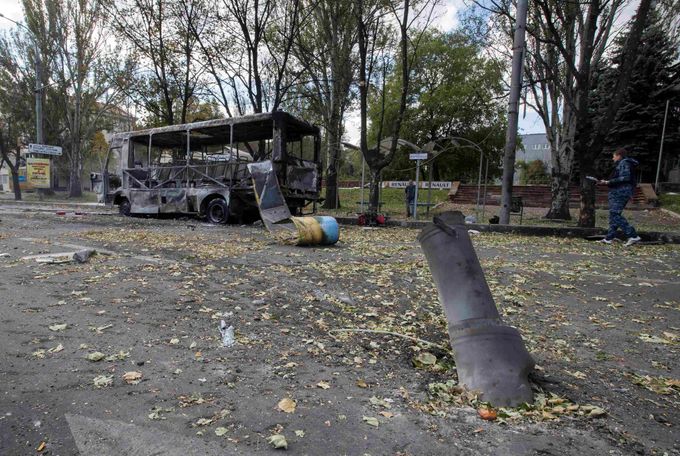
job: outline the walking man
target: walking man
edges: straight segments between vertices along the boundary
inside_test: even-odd
[[[405,199],[407,211],[407,219],[413,215],[414,209],[413,205],[415,200],[415,194],[416,188],[413,180],[410,180],[408,184],[405,188]]]
[[[627,152],[623,147],[614,152],[612,158],[616,165],[614,170],[608,180],[600,180],[599,182],[608,185],[609,189],[608,197],[609,213],[609,229],[607,235],[601,242],[611,245],[616,236],[619,227],[627,238],[625,245],[630,246],[642,240],[637,234],[635,228],[629,224],[622,214],[624,208],[633,195],[634,189],[637,184],[636,171],[639,164],[637,160],[627,157]]]

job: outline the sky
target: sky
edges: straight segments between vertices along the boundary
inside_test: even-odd
[[[449,31],[454,29],[458,24],[458,12],[465,8],[464,0],[444,0],[437,11],[434,21],[434,25],[442,31]],[[520,113],[519,126],[520,134],[525,133],[544,133],[543,125],[539,117],[528,107],[525,111],[522,106]],[[23,22],[23,13],[20,0],[0,0],[0,12],[5,16],[18,22]],[[348,113],[346,121],[347,138],[351,143],[358,138],[358,127],[359,122],[358,113]],[[638,1],[632,1],[624,10],[619,22],[624,22],[630,18]],[[0,31],[11,29],[15,25],[6,19],[0,17]]]

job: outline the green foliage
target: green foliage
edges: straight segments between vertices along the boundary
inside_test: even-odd
[[[674,194],[676,195],[670,194],[663,194],[659,195],[659,199],[661,207],[672,211],[676,213],[680,214],[680,195]]]
[[[414,61],[407,107],[400,137],[418,145],[423,145],[432,139],[438,140],[450,136],[462,137],[480,145],[486,155],[491,158],[491,163],[498,163],[504,141],[505,121],[504,107],[499,99],[503,92],[502,81],[502,68],[498,63],[486,58],[481,54],[479,46],[461,32],[445,33],[427,30],[423,34]],[[400,73],[401,61],[386,78],[385,89],[384,115],[382,95],[374,92],[370,100],[369,115],[371,122],[369,142],[374,144],[381,132],[383,138],[391,134],[390,128],[396,115],[401,89]],[[467,181],[476,179],[479,162],[479,152],[471,147],[456,147],[444,142],[434,150],[448,149],[433,162],[433,176],[435,180],[462,180]],[[407,157],[412,150],[402,148],[397,153],[391,165],[384,170],[383,179],[400,179],[412,177],[414,165]],[[498,174],[498,167],[492,165],[489,169],[490,178]]]
[[[611,152],[620,147],[626,147],[633,156],[641,162],[640,169],[643,181],[649,182],[654,180],[662,130],[666,101],[670,101],[664,146],[665,155],[669,161],[680,154],[680,91],[671,90],[680,80],[680,64],[678,64],[678,40],[666,25],[658,11],[652,11],[644,30],[626,96],[606,141],[605,149],[598,161],[598,167],[602,174],[611,167]],[[616,41],[612,57],[596,76],[593,98],[594,115],[597,118],[610,101],[615,82],[618,77],[622,51],[628,34],[622,34]]]
[[[540,160],[535,160],[528,162],[518,161],[516,165],[520,172],[519,177],[519,181],[520,185],[531,185],[546,184],[550,182],[550,178],[546,170],[545,164]]]

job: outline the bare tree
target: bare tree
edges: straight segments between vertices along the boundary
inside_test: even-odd
[[[334,209],[339,206],[338,185],[338,170],[342,152],[341,143],[343,132],[343,119],[350,102],[350,89],[356,67],[354,56],[354,50],[357,40],[353,10],[354,4],[353,0],[321,0],[314,6],[311,2],[306,6],[314,8],[314,14],[299,35],[294,50],[295,55],[304,70],[304,75],[308,82],[298,93],[307,96],[310,108],[320,116],[326,134],[327,162],[325,181],[326,197],[323,208]]]
[[[54,80],[58,90],[63,110],[66,138],[65,151],[69,164],[69,197],[79,197],[82,193],[81,177],[83,169],[83,155],[94,134],[101,126],[100,121],[104,113],[109,109],[115,98],[116,90],[111,90],[112,82],[110,75],[112,58],[107,54],[106,33],[104,26],[104,12],[101,0],[61,0],[55,19],[54,30],[59,31],[55,35],[55,53],[51,76]]]
[[[369,167],[370,175],[369,200],[369,213],[376,214],[379,209],[379,195],[380,173],[393,159],[399,144],[398,140],[406,108],[410,77],[419,41],[431,18],[436,3],[426,0],[421,2],[406,0],[402,2],[373,2],[365,0],[355,0],[355,12],[358,36],[359,73],[358,80],[360,111],[360,150]],[[386,99],[384,84],[386,77],[386,61],[389,57],[385,33],[388,33],[388,17],[395,23],[398,30],[399,43],[396,54],[397,67],[401,70],[401,82],[399,104],[391,127],[383,125]],[[381,60],[383,61],[383,72],[381,80],[383,84],[382,97],[383,114],[377,128],[376,147],[368,148],[368,99],[372,86],[374,71]],[[392,135],[389,141],[383,141],[383,132],[386,126]]]
[[[569,206],[569,186],[574,169],[576,155],[575,142],[584,125],[577,122],[580,107],[587,98],[583,96],[589,91],[590,80],[603,58],[613,32],[613,26],[624,4],[625,0],[607,0],[581,3],[576,1],[534,0],[530,4],[527,33],[525,76],[529,93],[525,100],[537,113],[542,120],[551,150],[551,208],[545,217],[553,219],[570,219]],[[504,25],[496,30],[505,30],[506,39],[511,30],[513,5],[510,0],[477,1],[476,4],[500,17]],[[577,163],[583,163],[580,157]]]
[[[119,80],[119,86],[131,97],[139,103],[161,123],[167,125],[186,122],[187,107],[199,84],[202,68],[196,64],[195,53],[198,46],[195,36],[203,30],[203,23],[206,19],[207,9],[203,1],[175,0],[124,0],[120,1],[102,0],[106,2],[113,29],[120,35],[129,46],[130,53],[127,79]]]

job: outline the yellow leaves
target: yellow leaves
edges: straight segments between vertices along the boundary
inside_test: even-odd
[[[278,402],[277,406],[279,410],[285,413],[294,413],[297,405],[295,401],[289,398],[284,398]]]
[[[583,379],[587,378],[586,374],[580,371],[566,371],[568,374],[578,379]]]
[[[325,390],[330,388],[330,384],[328,382],[324,381],[319,381],[316,385],[317,387]]]
[[[680,379],[668,378],[662,376],[656,377],[647,375],[643,376],[635,374],[627,374],[626,376],[630,378],[633,383],[657,394],[663,395],[680,394]]]

